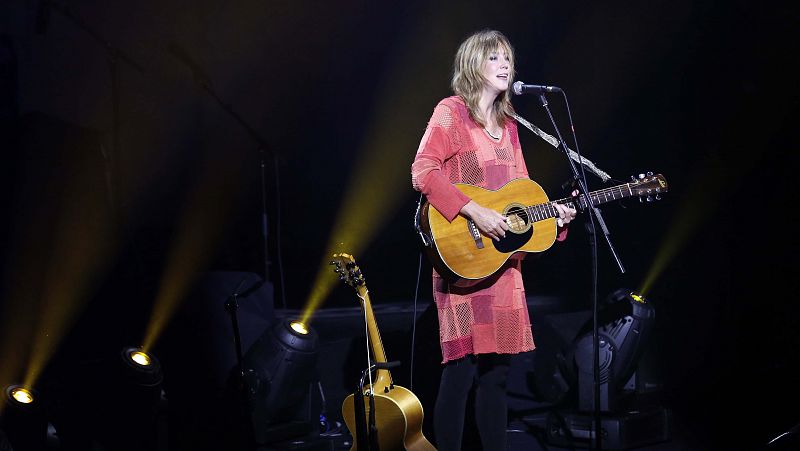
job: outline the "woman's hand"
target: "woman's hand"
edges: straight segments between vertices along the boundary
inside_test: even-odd
[[[505,236],[505,231],[509,229],[506,218],[498,212],[488,208],[483,207],[471,200],[465,206],[461,208],[460,212],[467,217],[472,220],[480,231],[498,242],[500,238]]]
[[[555,203],[553,204],[558,212],[557,223],[558,227],[563,227],[570,222],[575,218],[577,213],[576,209],[561,204]],[[574,197],[578,195],[578,191],[576,190],[572,192],[572,196]]]

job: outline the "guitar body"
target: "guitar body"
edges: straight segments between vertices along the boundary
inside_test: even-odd
[[[439,274],[451,283],[458,285],[471,285],[495,273],[514,254],[524,252],[528,253],[545,251],[555,243],[557,231],[556,217],[559,213],[553,204],[561,204],[581,211],[592,206],[636,196],[647,202],[660,199],[661,194],[668,192],[668,184],[663,175],[648,173],[634,177],[632,182],[602,189],[567,199],[549,200],[541,186],[529,179],[514,179],[495,191],[466,184],[455,184],[455,187],[482,206],[497,211],[506,217],[509,228],[504,238],[496,241],[481,234],[473,222],[460,215],[450,222],[427,202],[419,210],[418,226],[430,261]]]
[[[378,446],[381,451],[407,450],[412,451],[435,451],[435,447],[425,438],[422,431],[423,419],[423,408],[418,398],[409,390],[393,383],[388,367],[376,369],[375,377],[368,380],[374,392],[374,427],[377,432]],[[335,271],[341,279],[356,290],[364,311],[367,328],[367,336],[375,365],[388,363],[371,304],[370,298],[363,275],[351,255],[343,253],[334,254],[331,263],[336,266]],[[356,421],[355,394],[350,394],[342,403],[342,412],[346,425],[353,436],[353,445],[350,451],[356,451],[358,446],[358,429]],[[366,431],[367,437],[361,437],[362,442],[368,445],[371,441],[370,414],[370,398],[362,395],[364,406]],[[368,393],[370,386],[365,379],[366,371],[372,369],[368,367],[359,383],[364,393]]]
[[[377,427],[379,447],[381,451],[392,451],[396,450],[423,451],[435,450],[434,446],[425,438],[422,432],[423,414],[422,404],[412,392],[401,386],[394,385],[387,393],[378,393],[374,394],[375,414],[375,422]],[[342,411],[345,422],[350,431],[356,431],[354,399],[354,395],[350,394],[342,404]],[[366,416],[363,420],[367,425],[370,410],[369,397],[363,396]],[[356,436],[350,451],[357,451]]]
[[[520,252],[542,252],[551,247],[555,241],[557,231],[556,218],[549,218],[537,221],[526,212],[525,206],[548,203],[548,198],[541,186],[529,179],[514,179],[497,190],[490,190],[466,184],[455,184],[456,188],[481,205],[513,218],[505,237],[497,242],[477,232],[473,224],[460,214],[451,223],[428,203],[422,210],[420,225],[423,231],[432,237],[432,246],[427,248],[429,258],[439,274],[452,281],[460,279],[478,280],[496,272],[514,254]]]

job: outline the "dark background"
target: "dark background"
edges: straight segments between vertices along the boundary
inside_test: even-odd
[[[452,56],[461,40],[476,29],[503,30],[516,48],[517,80],[560,86],[567,92],[581,152],[622,182],[643,171],[665,174],[670,192],[655,204],[615,203],[603,207],[613,244],[627,272],[621,275],[603,239],[599,241],[599,296],[621,287],[640,288],[657,267],[647,293],[659,312],[654,347],[669,404],[684,415],[686,426],[706,444],[759,444],[796,423],[798,326],[795,212],[797,152],[798,75],[795,71],[798,15],[791,2],[717,1],[580,2],[569,1],[429,2],[412,0],[393,4],[359,1],[240,2],[182,1],[106,2],[87,0],[66,2],[71,20],[60,7],[42,11],[40,1],[14,0],[0,6],[0,106],[2,112],[4,323],[26,329],[25,317],[9,317],[10,305],[33,304],[54,269],[46,250],[71,237],[53,232],[59,210],[79,208],[89,242],[110,240],[100,264],[87,268],[85,295],[55,358],[73,343],[112,345],[140,341],[174,243],[205,226],[181,220],[184,208],[196,201],[218,227],[203,235],[210,254],[191,268],[264,273],[264,248],[261,232],[261,155],[265,162],[269,279],[275,286],[275,308],[301,309],[307,299],[350,182],[368,171],[386,171],[386,185],[373,186],[370,196],[401,193],[378,212],[383,220],[375,238],[364,237],[357,259],[367,275],[374,303],[413,301],[417,284],[419,244],[410,224],[418,196],[410,187],[409,166],[435,102],[448,94]],[[589,246],[580,221],[571,226],[570,239],[525,264],[527,294],[556,297],[588,309],[592,294]],[[520,133],[530,173],[554,199],[566,195],[559,186],[570,177],[565,158],[523,128]],[[516,111],[549,133],[554,131],[535,96],[514,98]],[[56,197],[73,173],[85,182],[84,207],[64,206]],[[117,52],[119,147],[114,149],[111,55]],[[352,291],[336,286],[322,307],[353,307]],[[563,133],[570,128],[562,97],[552,95],[549,103]],[[357,164],[376,152],[393,158],[387,166],[363,169]],[[421,301],[430,301],[430,267],[424,262],[419,283]],[[181,47],[187,56],[182,63],[169,48]],[[31,294],[23,300],[14,295],[22,287]],[[592,190],[603,186],[589,174]],[[206,78],[219,102],[202,85]]]

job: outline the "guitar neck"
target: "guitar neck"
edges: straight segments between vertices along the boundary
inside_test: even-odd
[[[362,307],[366,317],[368,337],[374,359],[374,363],[385,363],[387,360],[381,338],[380,334],[371,304],[368,291],[364,284],[357,289],[359,299],[361,299]],[[392,384],[391,373],[386,369],[378,369],[376,375],[376,379],[373,381],[374,391],[381,391]]]
[[[575,198],[570,198],[558,199],[547,203],[539,204],[527,207],[528,212],[536,221],[557,217],[559,213],[552,203],[561,204],[580,211],[588,207],[590,198],[592,205],[598,205],[613,201],[631,197],[636,195],[632,189],[630,183],[625,184],[590,192],[588,195],[582,194]]]

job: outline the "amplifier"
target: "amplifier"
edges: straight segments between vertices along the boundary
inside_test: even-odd
[[[669,441],[671,437],[670,429],[671,419],[671,410],[661,407],[649,407],[641,410],[632,410],[616,414],[610,414],[606,413],[601,416],[601,448],[609,450],[624,450],[661,442]],[[556,446],[586,448],[592,445],[594,418],[591,413],[565,412],[554,411],[549,414],[547,420],[547,442]]]

